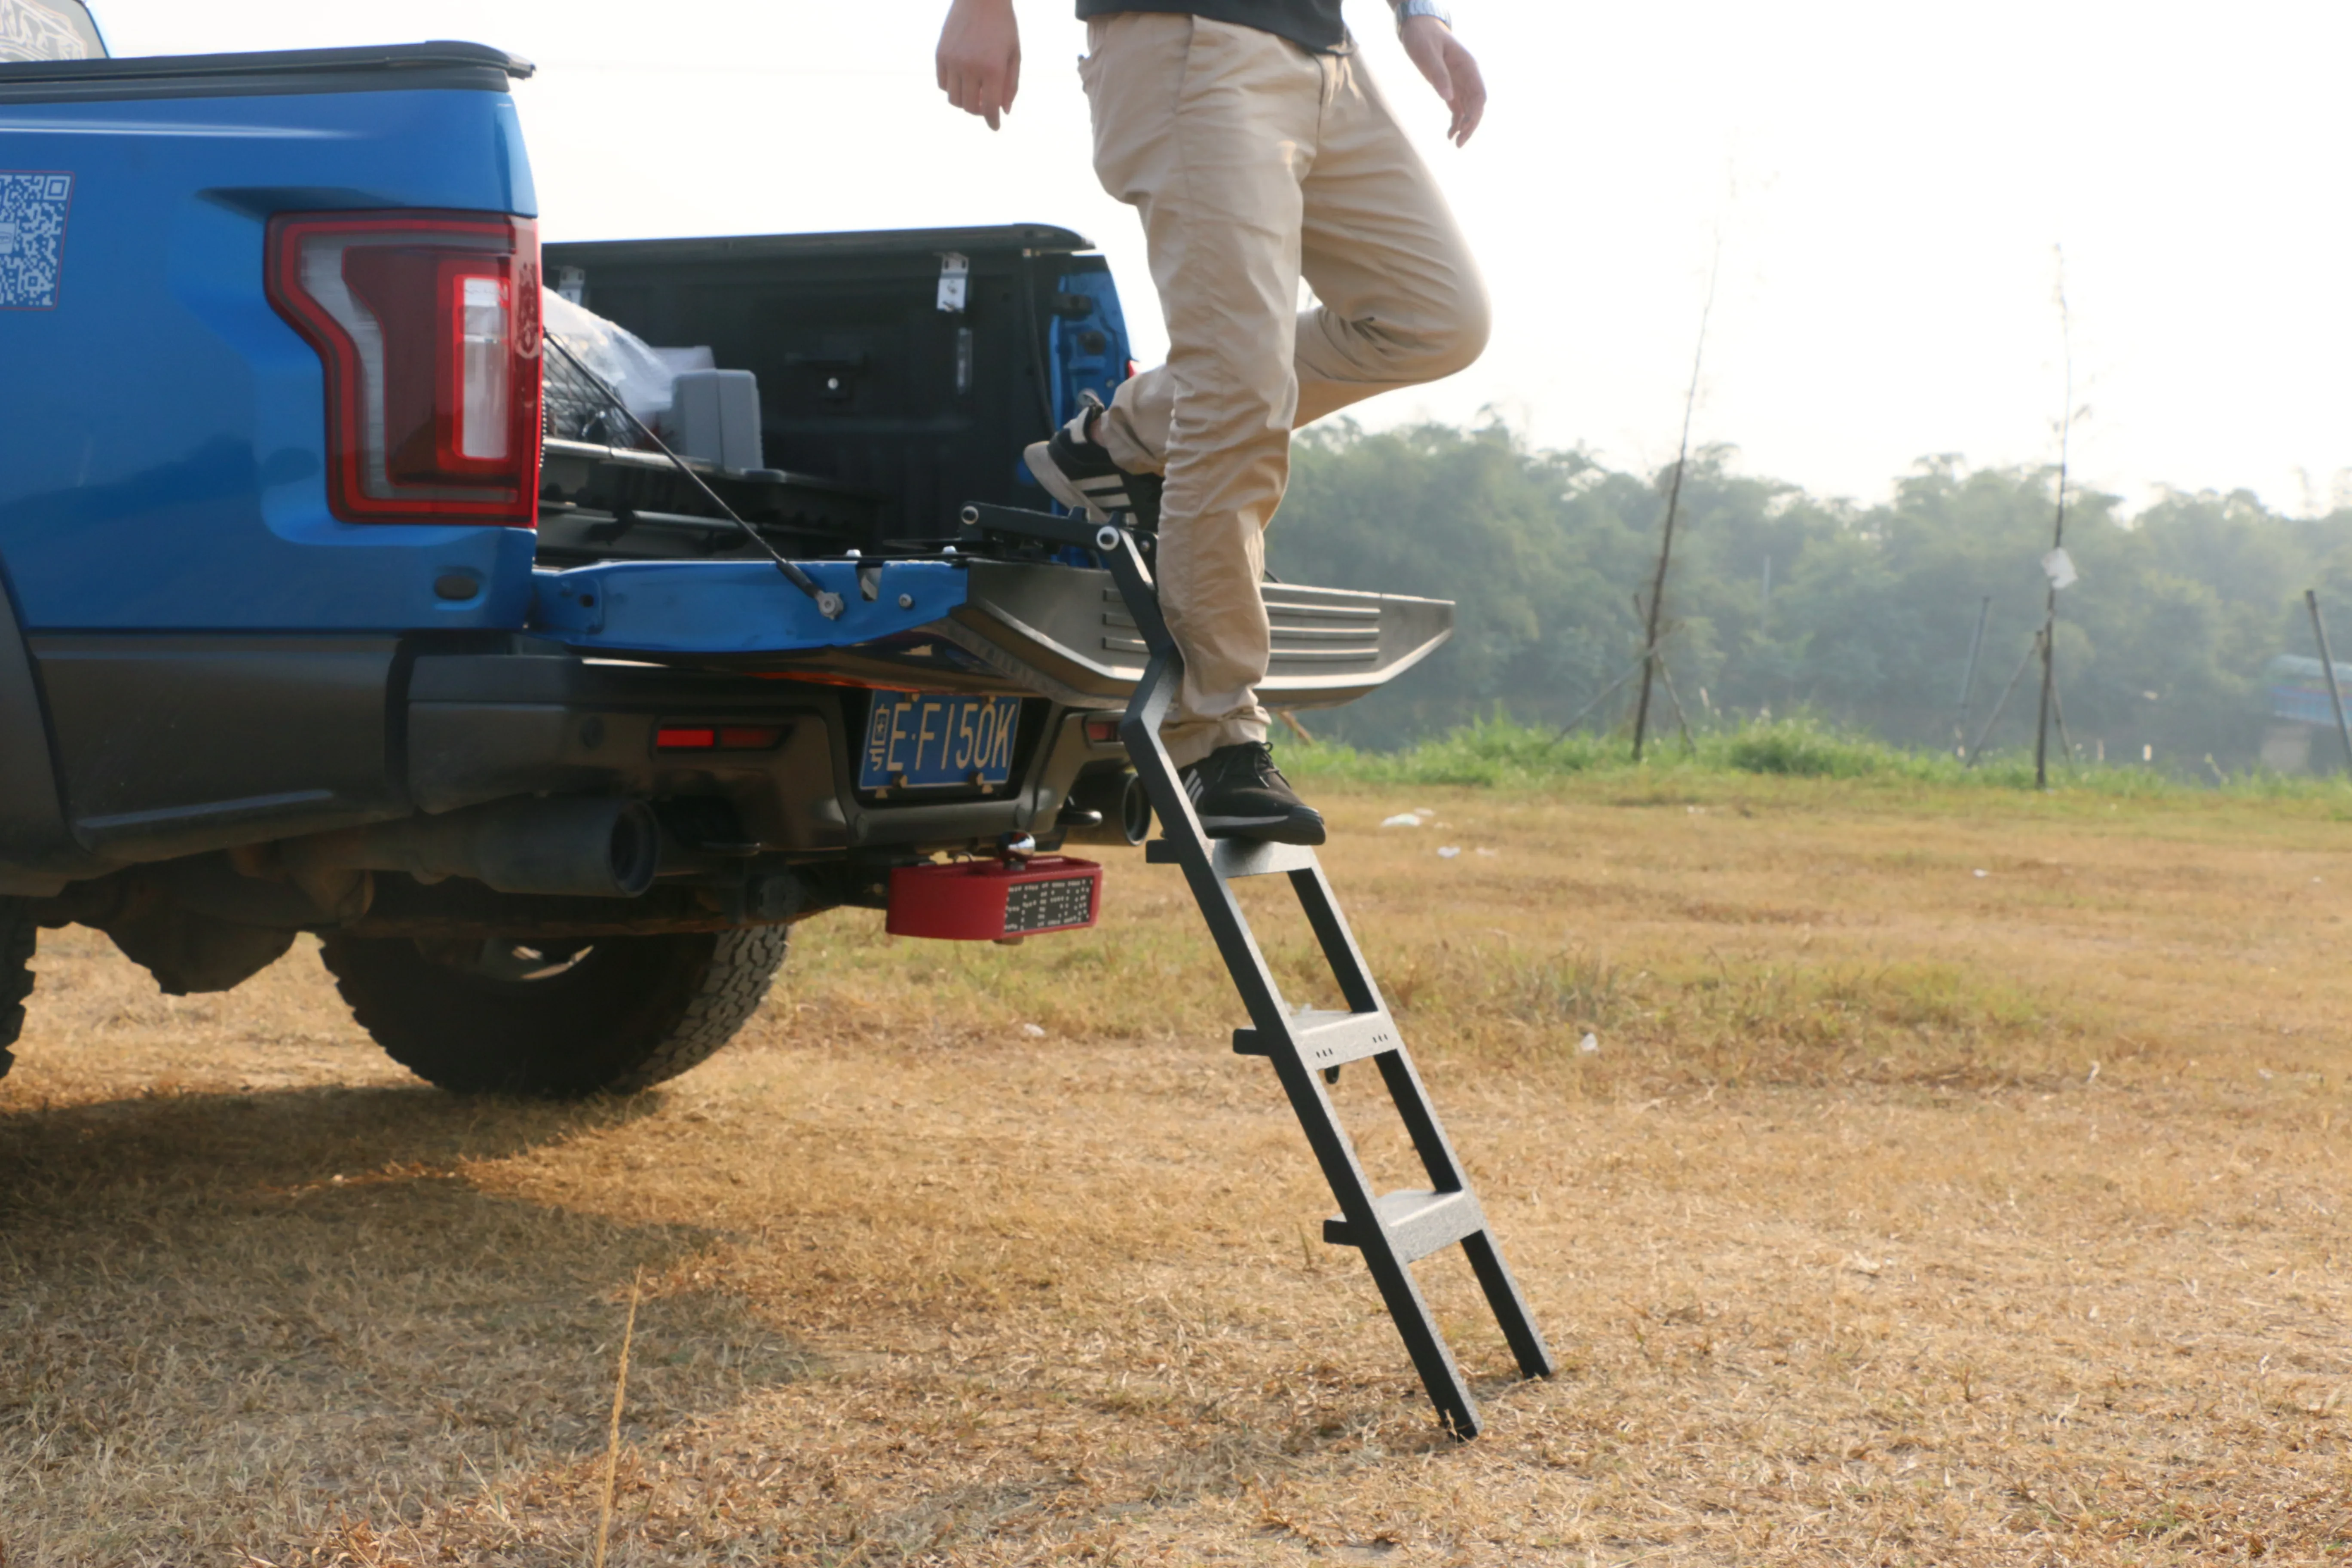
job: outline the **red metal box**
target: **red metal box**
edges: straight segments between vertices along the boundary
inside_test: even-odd
[[[898,868],[892,870],[886,928],[892,934],[953,940],[1000,941],[1040,932],[1092,927],[1099,917],[1102,869],[1097,863],[1069,857],[1040,854],[1023,863],[987,859]]]

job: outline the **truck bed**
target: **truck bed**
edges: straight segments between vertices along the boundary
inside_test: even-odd
[[[1105,261],[1080,235],[1044,224],[982,227],[549,245],[545,263],[555,285],[651,342],[709,346],[717,364],[757,373],[764,462],[757,470],[693,467],[762,538],[849,600],[850,614],[828,624],[780,582],[761,552],[658,454],[551,438],[547,444],[532,626],[583,651],[877,686],[1038,694],[1080,709],[1123,706],[1143,671],[1143,647],[1107,575],[1076,552],[1058,560],[974,558],[960,516],[971,502],[1044,510],[1053,504],[1018,461],[1023,446],[1069,416],[1082,390],[1108,397],[1130,371],[1123,317]],[[1275,653],[1262,700],[1286,709],[1350,702],[1404,673],[1451,635],[1453,605],[1423,598],[1269,584]],[[960,293],[940,284],[950,261],[965,265]]]

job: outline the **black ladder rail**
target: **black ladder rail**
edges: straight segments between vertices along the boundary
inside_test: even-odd
[[[1139,540],[1129,529],[1000,507],[974,505],[963,510],[969,536],[977,542],[992,534],[1076,545],[1096,552],[1110,571],[1150,658],[1118,729],[1165,835],[1146,846],[1148,862],[1181,866],[1252,1022],[1233,1035],[1235,1052],[1270,1059],[1342,1212],[1323,1225],[1326,1242],[1360,1249],[1441,1420],[1460,1438],[1475,1437],[1482,1425],[1476,1404],[1412,1272],[1412,1262],[1459,1243],[1524,1375],[1549,1376],[1556,1369],[1312,847],[1207,837],[1158,733],[1181,682],[1182,661],[1160,613],[1153,577]],[[1294,1011],[1286,1004],[1230,884],[1242,877],[1286,874],[1348,1005],[1345,1012]],[[1341,1065],[1369,1058],[1376,1064],[1429,1179],[1430,1188],[1376,1194],[1328,1091]]]

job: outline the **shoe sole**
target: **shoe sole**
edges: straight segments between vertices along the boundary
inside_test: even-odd
[[[1049,440],[1028,445],[1024,453],[1024,460],[1033,477],[1061,504],[1084,513],[1088,521],[1099,523],[1109,521],[1109,514],[1090,500],[1051,459]]]

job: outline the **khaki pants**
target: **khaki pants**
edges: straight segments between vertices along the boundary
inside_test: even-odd
[[[1181,690],[1163,738],[1180,766],[1230,743],[1266,739],[1268,716],[1254,692],[1267,672],[1271,636],[1261,594],[1265,531],[1285,493],[1291,430],[1369,396],[1449,374],[1473,363],[1487,341],[1488,310],[1482,280],[1438,189],[1355,54],[1318,56],[1264,31],[1181,15],[1129,13],[1092,20],[1081,76],[1092,108],[1096,170],[1107,192],[1139,209],[1171,339],[1169,362],[1121,384],[1099,432],[1108,452],[1123,468],[1166,475],[1157,566],[1163,607],[1186,661]],[[1319,303],[1297,310],[1302,274]]]

